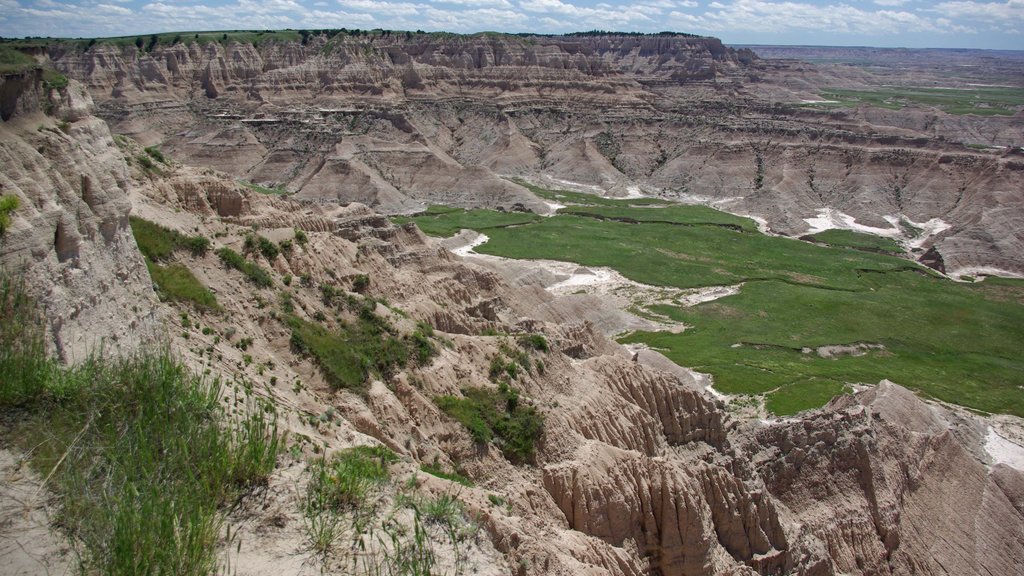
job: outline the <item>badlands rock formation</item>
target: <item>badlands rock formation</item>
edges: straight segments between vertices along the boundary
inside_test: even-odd
[[[128,225],[130,181],[124,160],[105,122],[91,115],[92,101],[86,90],[75,82],[63,89],[44,89],[39,70],[0,78],[0,92],[4,93],[4,120],[0,127],[0,194],[17,196],[21,207],[13,213],[11,226],[0,242],[0,265],[11,275],[24,281],[43,307],[50,326],[49,341],[54,352],[66,361],[81,361],[100,348],[130,352],[156,335],[160,324],[149,276]]]
[[[0,241],[5,267],[17,267],[46,304],[56,349],[71,361],[97,339],[144,335],[151,318],[165,318],[175,351],[193,368],[225,376],[225,382],[248,382],[252,392],[274,402],[303,455],[283,457],[263,504],[235,515],[239,573],[315,573],[317,564],[302,540],[299,499],[311,443],[330,452],[359,443],[380,442],[404,458],[402,482],[418,473],[418,464],[429,462],[472,478],[476,486],[462,488],[435,477],[420,481],[429,490],[457,492],[484,530],[481,544],[471,552],[487,574],[1012,574],[1024,567],[1024,472],[992,459],[987,422],[967,412],[926,403],[889,383],[837,399],[824,409],[783,421],[736,421],[685,374],[640,363],[588,323],[577,319],[573,302],[564,303],[527,278],[513,285],[490,268],[455,257],[411,225],[395,226],[371,207],[281,198],[255,193],[215,170],[165,165],[158,174],[124,162],[139,150],[133,142],[114,143],[102,121],[88,115],[88,100],[74,83],[64,90],[43,90],[39,78],[17,77],[19,95],[0,129],[3,192],[21,198],[12,229]],[[370,385],[365,394],[331,390],[315,364],[289,347],[290,332],[278,309],[286,291],[293,313],[306,320],[339,316],[316,287],[325,283],[355,299],[354,278],[366,274],[378,313],[406,335],[422,320],[436,328],[437,357]],[[176,304],[156,302],[125,217],[133,214],[241,251],[245,236],[255,231],[275,241],[291,239],[299,228],[310,240],[268,260],[256,253],[251,257],[273,273],[273,288],[258,288],[210,254],[177,256],[216,296],[224,312],[204,313]],[[525,351],[544,366],[517,375],[513,385],[546,419],[536,454],[528,463],[510,463],[494,445],[480,445],[432,400],[468,386],[494,387],[488,367],[521,333],[545,334],[551,351]],[[581,139],[580,150],[589,154],[594,143]],[[244,352],[235,344],[244,337],[252,340]],[[526,192],[508,188],[512,194],[529,202]],[[196,320],[185,326],[181,311]],[[38,102],[52,103],[46,116]],[[508,503],[495,507],[491,495]]]
[[[430,203],[547,210],[531,193],[501,177],[520,176],[538,183],[615,195],[640,191],[713,204],[730,211],[764,217],[776,232],[800,235],[827,209],[856,218],[856,224],[905,239],[916,257],[936,248],[926,261],[953,272],[982,267],[1024,273],[1024,198],[1024,158],[1017,147],[1024,141],[1021,117],[957,115],[922,106],[896,111],[867,107],[820,110],[801,106],[827,87],[869,88],[892,81],[846,65],[840,70],[788,60],[760,60],[751,51],[726,48],[717,39],[676,36],[525,37],[494,35],[459,36],[391,33],[359,36],[310,36],[307,43],[274,41],[271,35],[257,45],[238,42],[158,44],[151,52],[99,43],[84,51],[72,44],[56,44],[40,56],[86,85],[115,131],[161,146],[184,162],[215,167],[245,180],[286,189],[310,200],[358,201],[385,212],[418,210]],[[1005,147],[986,151],[968,148],[965,144]]]

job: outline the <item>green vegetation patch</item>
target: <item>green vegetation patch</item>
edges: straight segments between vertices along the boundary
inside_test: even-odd
[[[838,229],[831,229],[809,236],[812,241],[835,246],[897,254],[904,252],[902,248],[894,239],[855,231]]]
[[[753,279],[770,279],[835,289],[855,289],[863,270],[890,271],[921,268],[915,264],[895,258],[843,249],[817,246],[794,240],[718,226],[682,226],[657,222],[634,224],[570,215],[557,215],[526,227],[490,229],[488,242],[476,248],[476,252],[521,259],[541,258],[575,262],[590,266],[609,266],[633,280],[652,285],[691,288],[715,285],[729,285]],[[701,208],[680,206],[673,209]]]
[[[384,446],[359,446],[338,452],[331,460],[321,459],[314,463],[309,488],[310,497],[306,502],[317,511],[322,509],[349,510],[359,507],[367,500],[370,492],[386,482],[390,477],[389,466],[398,461],[398,456]]]
[[[0,237],[6,232],[10,225],[10,214],[19,207],[20,203],[18,196],[9,195],[0,196]]]
[[[212,574],[218,569],[217,550],[224,509],[264,482],[275,466],[279,442],[274,414],[255,404],[239,418],[227,416],[219,400],[220,383],[196,377],[163,350],[124,360],[92,359],[74,368],[66,368],[45,357],[42,324],[34,305],[17,286],[4,279],[3,306],[5,313],[0,321],[0,405],[10,441],[29,454],[31,464],[62,498],[57,523],[75,543],[82,573],[126,574]]]
[[[227,247],[223,247],[215,252],[226,267],[232,268],[241,272],[252,282],[259,287],[267,288],[273,285],[273,280],[268,271],[255,263],[251,262],[241,255]]]
[[[202,236],[188,236],[140,218],[132,216],[129,221],[137,244],[144,257],[151,279],[157,288],[158,296],[163,300],[170,300],[191,303],[200,308],[219,311],[220,307],[212,292],[198,280],[188,267],[180,263],[163,264],[178,250],[186,250],[195,256],[205,255],[210,247],[210,240]]]
[[[442,396],[435,398],[435,402],[443,411],[466,427],[475,441],[481,443],[495,442],[506,457],[513,461],[527,461],[533,457],[536,444],[543,430],[543,416],[532,406],[524,405],[520,400],[518,391],[502,383],[497,389],[474,387],[462,388],[462,397]]]
[[[130,219],[130,223],[135,240],[144,256],[154,262],[167,261],[175,250],[187,250],[195,256],[204,256],[211,246],[209,239],[202,236],[188,236],[133,215]]]
[[[412,358],[419,364],[426,364],[436,353],[436,347],[420,329],[407,337],[400,337],[394,334],[394,329],[381,318],[365,307],[353,323],[340,323],[337,329],[331,330],[321,324],[304,320],[295,316],[289,316],[286,321],[292,331],[291,342],[293,348],[298,352],[308,354],[316,361],[329,385],[336,390],[342,388],[364,393],[368,378],[373,374],[385,379],[398,370],[407,366]]]
[[[673,205],[662,208],[588,207],[516,227],[488,228],[489,241],[475,249],[479,252],[518,259],[552,259],[613,268],[632,280],[657,286],[688,288],[743,284],[739,294],[690,308],[670,304],[649,309],[692,327],[681,333],[634,333],[622,341],[644,343],[664,351],[676,363],[713,374],[717,389],[730,394],[767,394],[767,408],[783,414],[820,406],[851,383],[876,383],[884,377],[929,396],[986,411],[1024,415],[1024,356],[1024,282],[993,278],[974,284],[954,283],[913,262],[880,252],[899,248],[886,239],[844,231],[830,231],[815,238],[836,245],[826,246],[760,234],[749,224],[725,226],[745,219],[720,218],[704,207]],[[818,346],[878,344],[825,358],[816,353]],[[509,362],[500,357],[494,366],[495,378],[501,378]],[[469,418],[467,427],[484,437],[485,429]],[[478,229],[471,220],[462,222],[465,227]]]
[[[756,231],[758,226],[752,220],[730,214],[702,205],[682,205],[676,204],[655,209],[619,206],[571,207],[561,209],[560,213],[584,216],[600,219],[616,220],[628,223],[657,222],[690,226],[720,226],[739,230]]]
[[[422,464],[420,467],[421,471],[436,477],[451,481],[467,487],[473,487],[474,483],[468,478],[456,472],[447,472],[439,466],[435,464]]]
[[[835,102],[816,103],[810,104],[814,106],[831,105],[835,106],[854,107],[862,104],[895,110],[899,110],[908,105],[920,105],[933,106],[951,114],[1004,115],[1013,115],[1024,103],[1024,89],[1007,87],[933,88],[899,87],[881,87],[871,90],[829,89],[821,92],[821,98]]]
[[[608,198],[586,193],[550,189],[535,185],[518,178],[512,178],[511,181],[526,188],[539,197],[550,201],[569,205],[592,206],[622,207],[639,206],[665,206],[675,204],[673,201],[654,198],[630,198],[626,199]]]
[[[188,267],[180,263],[174,263],[167,265],[156,264],[148,259],[145,260],[151,279],[158,289],[158,296],[163,300],[168,300],[191,303],[197,307],[209,310],[219,310],[220,306],[212,292],[196,278]]]
[[[0,45],[0,74],[4,74],[17,73],[36,68],[39,66],[32,57],[10,46]]]
[[[465,228],[470,228],[480,231],[496,228],[523,225],[539,221],[543,217],[527,212],[506,212],[481,209],[471,210],[455,209],[439,207],[432,207],[424,213],[410,217],[393,217],[392,221],[396,224],[403,224],[413,220],[423,232],[430,235],[448,237]]]
[[[715,387],[724,393],[769,394],[768,407],[786,413],[818,406],[828,400],[822,390],[838,390],[847,383],[875,383],[885,378],[943,400],[987,411],[1024,415],[1024,359],[1019,352],[1024,344],[1024,305],[991,299],[974,287],[908,271],[865,275],[856,291],[827,290],[775,281],[746,283],[739,294],[690,308],[660,307],[655,310],[694,327],[681,333],[635,333],[622,341],[647,344],[661,350],[676,363],[715,375]],[[861,349],[856,355],[844,353],[824,359],[815,352],[818,347],[839,344],[855,345],[860,343],[881,344],[885,349]],[[787,399],[773,400],[776,394]]]

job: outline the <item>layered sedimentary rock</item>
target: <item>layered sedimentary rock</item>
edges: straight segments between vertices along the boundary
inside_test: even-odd
[[[504,35],[446,36],[391,33],[365,36],[309,36],[307,43],[275,41],[270,34],[258,44],[231,42],[158,44],[149,51],[98,43],[87,50],[56,44],[47,52],[54,65],[87,85],[116,130],[164,147],[183,161],[211,166],[255,182],[284,187],[305,199],[361,202],[387,212],[414,211],[430,203],[547,210],[532,194],[500,177],[517,176],[551,185],[618,195],[638,191],[713,204],[727,210],[764,217],[775,231],[797,235],[809,229],[806,220],[828,208],[856,218],[858,223],[903,236],[918,257],[934,246],[950,271],[985,268],[1024,273],[1024,238],[1020,237],[1022,161],[1015,148],[1024,138],[1020,122],[1005,116],[952,115],[937,109],[888,110],[873,108],[814,110],[798,105],[827,86],[863,87],[873,81],[870,73],[821,68],[795,61],[762,61],[748,50],[731,50],[716,39],[679,36],[607,36],[525,37]],[[965,148],[963,142],[1008,146],[1004,154]],[[935,224],[921,233],[901,223]]]
[[[148,274],[129,227],[128,174],[124,160],[104,121],[90,115],[93,101],[81,85],[74,83],[59,89],[45,88],[39,70],[22,74],[0,77],[0,92],[4,93],[5,118],[0,127],[0,194],[17,197],[20,205],[11,215],[11,226],[0,241],[0,264],[8,278],[24,282],[39,301],[48,320],[50,346],[64,361],[80,361],[101,350],[130,352],[153,340],[161,330],[155,308],[156,300]]]

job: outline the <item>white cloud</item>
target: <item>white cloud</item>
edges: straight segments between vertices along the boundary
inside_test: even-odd
[[[909,3],[913,0],[873,0],[874,4],[881,6],[890,7],[896,7],[904,5]]]
[[[913,12],[893,10],[863,9],[846,4],[820,5],[806,2],[755,0],[736,0],[726,3],[714,1],[704,13],[695,18],[682,17],[680,22],[716,33],[742,31],[783,34],[807,31],[869,36],[892,35],[914,32],[965,32],[968,28],[950,24],[944,27],[940,26],[935,19]],[[680,19],[680,13],[676,12],[672,15]]]
[[[949,1],[939,3],[926,11],[935,13],[946,19],[957,20],[971,20],[983,23],[993,29],[1002,29],[1009,33],[1024,24],[1024,0],[1009,0],[1005,2]]]

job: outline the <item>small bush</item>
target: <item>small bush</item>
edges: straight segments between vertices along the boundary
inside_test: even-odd
[[[165,157],[160,150],[155,147],[147,147],[143,149],[147,155],[157,161],[161,163],[166,164],[167,162]]]
[[[463,397],[443,396],[434,399],[438,406],[447,414],[465,426],[475,441],[485,443],[494,439],[506,457],[513,461],[526,461],[533,457],[535,445],[543,430],[543,417],[533,406],[525,406],[519,399],[519,391],[504,385],[498,390],[471,387],[462,389]]]
[[[518,340],[521,346],[534,349],[545,353],[549,351],[549,346],[547,340],[543,334],[527,334],[519,336]]]
[[[329,385],[336,390],[343,388],[363,393],[367,379],[373,374],[386,379],[396,370],[405,367],[408,362],[409,344],[389,333],[390,326],[378,318],[368,319],[361,317],[352,324],[341,324],[337,330],[332,331],[317,323],[309,322],[290,315],[286,321],[292,330],[291,344],[296,352],[312,355]]]
[[[370,283],[370,277],[364,274],[359,274],[353,279],[353,283],[352,288],[354,292],[361,293],[365,291],[369,287]]]
[[[194,256],[203,256],[208,252],[211,247],[211,243],[210,240],[202,236],[196,235],[198,236],[187,237],[183,244]]]
[[[360,506],[366,501],[371,490],[387,481],[389,477],[388,467],[399,459],[392,451],[382,446],[360,446],[339,452],[329,462],[323,459],[313,465],[313,476],[309,486],[309,491],[313,496],[307,501],[309,506],[319,509],[347,510]]]
[[[262,236],[258,236],[257,240],[260,253],[269,261],[273,260],[280,254],[279,246],[272,241]]]
[[[2,235],[6,232],[10,225],[10,214],[20,206],[20,202],[18,196],[8,195],[0,196],[0,235]]]
[[[294,239],[296,243],[300,246],[304,246],[307,244],[308,240],[307,234],[302,230],[296,228],[294,231]]]

